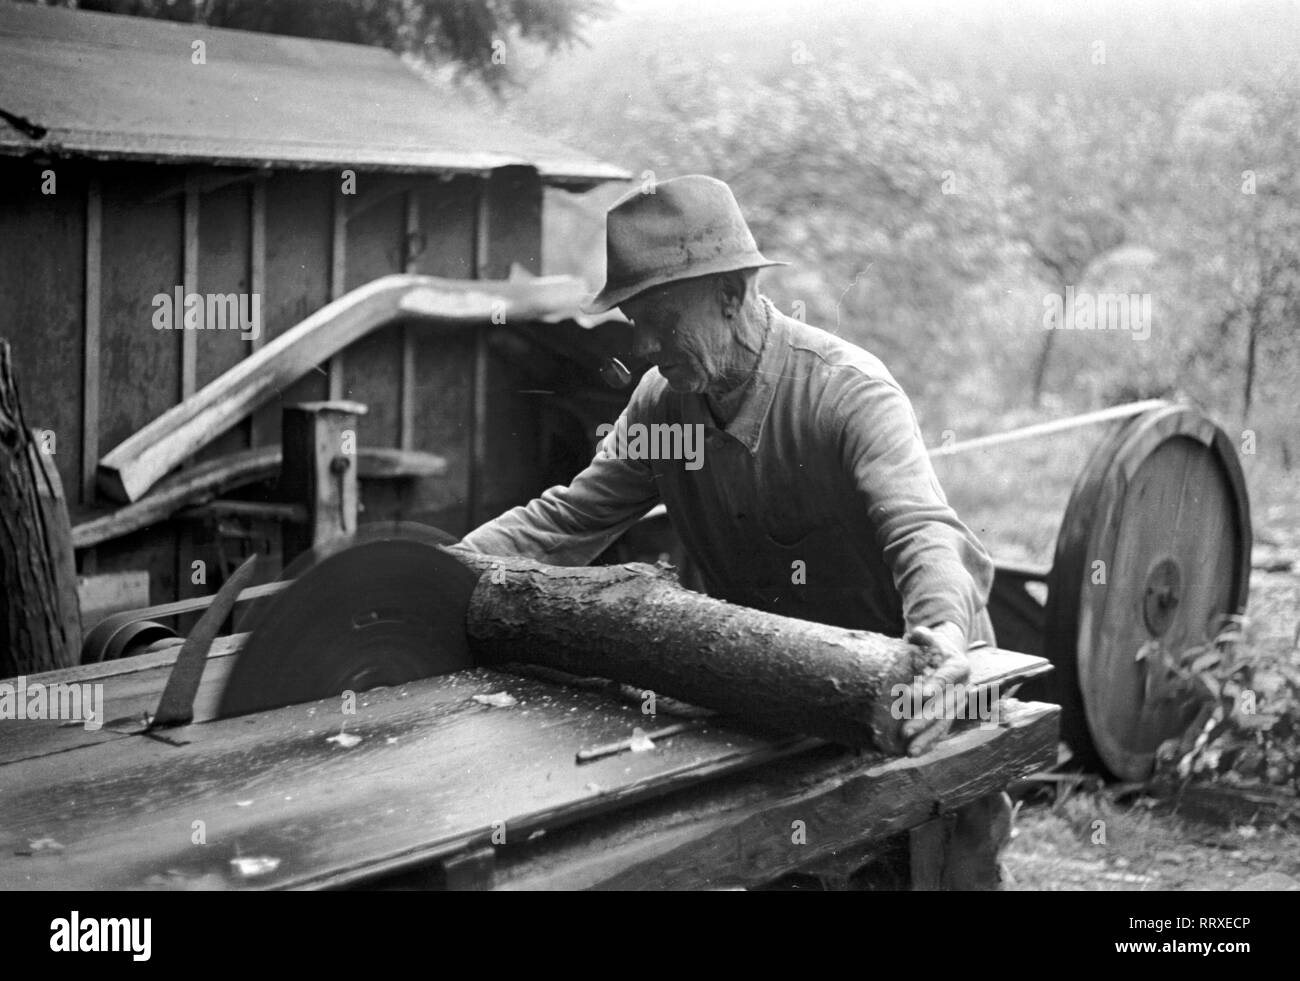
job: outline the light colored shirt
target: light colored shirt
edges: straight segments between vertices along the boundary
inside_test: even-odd
[[[783,315],[766,300],[768,325],[756,371],[748,381],[737,413],[723,429],[717,425],[702,395],[673,393],[656,368],[647,371],[590,464],[567,486],[558,486],[470,532],[463,544],[483,553],[524,556],[559,565],[585,565],[660,500],[688,554],[699,567],[710,596],[793,617],[899,636],[909,627],[955,622],[970,642],[995,641],[985,607],[994,571],[989,554],[948,504],[929,461],[909,399],[884,365],[875,356],[829,333]],[[703,453],[692,459],[637,458],[637,426],[700,426]]]

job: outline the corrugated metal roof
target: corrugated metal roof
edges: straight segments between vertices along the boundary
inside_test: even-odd
[[[0,2],[0,109],[17,121],[0,121],[0,154],[48,153],[108,158],[299,168],[352,167],[358,169],[481,173],[506,165],[534,165],[548,183],[581,185],[628,177],[624,170],[451,103],[390,51],[374,47],[302,39],[132,17]],[[192,64],[193,42],[204,41],[206,64]],[[46,131],[37,137],[25,123]]]

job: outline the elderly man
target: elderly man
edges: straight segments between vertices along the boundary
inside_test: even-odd
[[[908,398],[880,360],[840,338],[781,314],[757,289],[757,269],[773,265],[759,250],[727,184],[694,174],[624,195],[607,214],[607,284],[590,306],[592,313],[619,307],[633,324],[637,355],[654,361],[591,462],[567,487],[556,487],[472,531],[462,544],[481,552],[524,556],[560,565],[586,564],[660,500],[712,596],[766,611],[829,624],[901,636],[941,651],[944,661],[926,681],[932,692],[968,678],[967,645],[994,641],[985,606],[994,568],[986,551],[950,508],[934,475]],[[704,435],[702,459],[658,459],[628,452],[630,432],[657,424],[692,428]],[[952,720],[916,718],[903,724],[910,755],[923,753],[948,730]]]

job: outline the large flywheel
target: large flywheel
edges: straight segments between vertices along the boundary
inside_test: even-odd
[[[1240,464],[1230,439],[1216,425],[1190,406],[1169,405],[1137,416],[1094,452],[1074,489],[1061,526],[1049,587],[1046,612],[1046,651],[1056,665],[1057,696],[1062,705],[1062,733],[1082,759],[1129,781],[1149,776],[1159,744],[1182,734],[1200,707],[1174,669],[1189,651],[1212,640],[1234,614],[1244,613],[1249,585],[1251,531],[1249,506]]]

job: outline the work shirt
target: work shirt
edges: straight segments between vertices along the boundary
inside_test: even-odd
[[[585,565],[660,500],[689,556],[699,566],[709,595],[737,604],[802,619],[900,636],[907,628],[949,621],[961,627],[970,643],[995,640],[984,608],[994,573],[990,556],[948,504],[929,461],[910,402],[887,368],[876,357],[832,334],[783,315],[765,299],[767,327],[756,370],[748,380],[736,416],[720,429],[702,394],[672,392],[657,369],[647,371],[590,464],[567,486],[557,486],[472,531],[463,544],[488,554],[520,555],[559,565]],[[655,446],[684,458],[693,448],[685,441],[668,442],[654,425],[698,427],[704,438],[693,459],[646,459]],[[660,434],[660,440],[636,442],[638,433]]]

